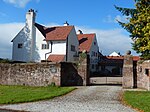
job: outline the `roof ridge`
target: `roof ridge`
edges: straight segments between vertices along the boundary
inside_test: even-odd
[[[68,25],[70,26],[49,26],[47,27],[46,25],[46,28],[53,28],[56,27],[54,28],[58,27],[56,28],[61,27],[75,27],[72,25]]]
[[[87,33],[85,34],[76,34],[79,35],[89,35],[93,34],[96,35],[96,33]]]

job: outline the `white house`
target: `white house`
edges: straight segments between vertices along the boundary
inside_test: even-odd
[[[65,26],[47,27],[46,27],[37,23],[35,23],[35,18],[36,14],[34,10],[30,9],[26,14],[26,23],[22,30],[18,33],[12,41],[13,43],[13,48],[12,59],[13,61],[32,62],[40,62],[43,60],[47,60],[57,62],[61,61],[74,62],[76,58],[74,57],[78,55],[78,48],[79,44],[78,40],[74,26],[69,26],[68,22],[63,25]]]
[[[98,68],[99,51],[98,43],[97,42],[96,35],[95,33],[87,34],[83,34],[81,30],[79,30],[78,33],[77,37],[78,35],[79,45],[79,52],[87,51],[85,52],[89,55],[90,59],[90,68],[91,72],[93,72],[97,70]]]

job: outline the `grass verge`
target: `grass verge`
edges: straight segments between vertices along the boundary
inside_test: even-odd
[[[0,104],[11,104],[16,103],[31,102],[41,100],[49,99],[59,96],[66,94],[70,92],[76,88],[70,87],[53,87],[49,86],[45,87],[37,87],[21,86],[6,86],[0,85]]]
[[[124,102],[132,107],[137,109],[140,110],[142,111],[140,112],[150,112],[150,91],[125,91],[123,94],[123,98]]]

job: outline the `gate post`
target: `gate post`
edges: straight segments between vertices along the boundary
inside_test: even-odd
[[[127,51],[126,55],[124,56],[123,71],[123,79],[122,84],[123,88],[133,88],[134,86],[133,71],[133,58],[131,54],[131,51]]]

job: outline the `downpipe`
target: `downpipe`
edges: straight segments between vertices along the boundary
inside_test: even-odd
[[[46,53],[45,54],[45,60],[47,63],[47,58],[46,58],[48,54],[52,53],[52,48],[53,42],[49,42],[51,43],[51,47],[50,52]]]

